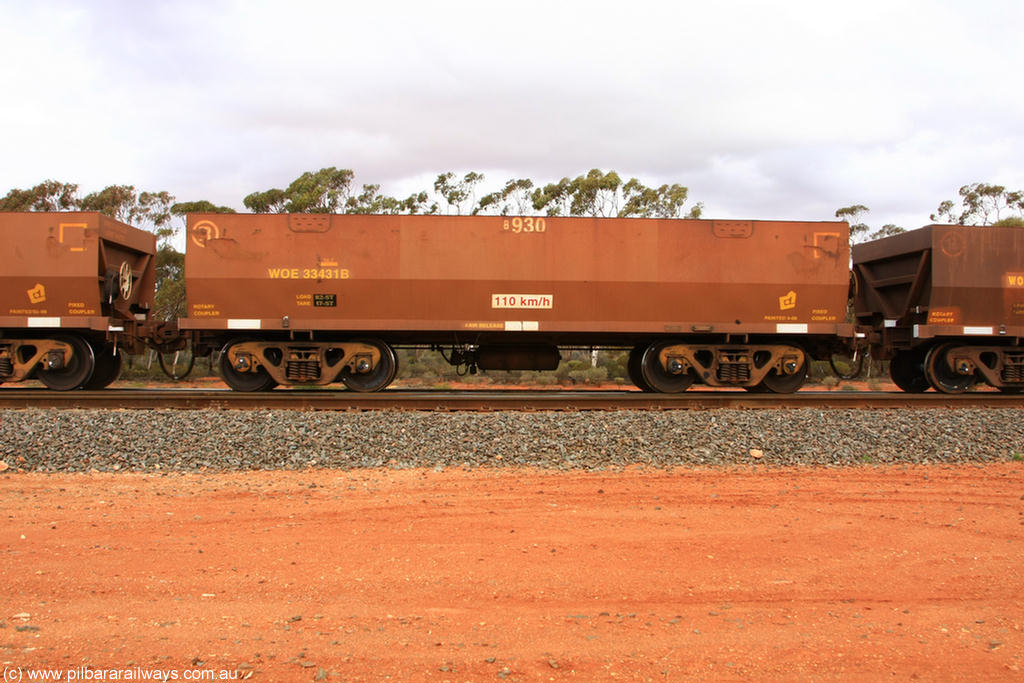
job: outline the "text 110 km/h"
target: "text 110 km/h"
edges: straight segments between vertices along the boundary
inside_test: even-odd
[[[553,295],[547,294],[492,294],[491,309],[553,309]]]

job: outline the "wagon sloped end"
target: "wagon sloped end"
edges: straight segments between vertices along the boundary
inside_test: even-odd
[[[12,247],[7,249],[0,284],[0,381],[15,382],[35,376],[52,389],[102,388],[115,380],[120,372],[122,353],[140,351],[145,341],[155,294],[155,270],[156,236],[94,212],[41,212],[37,213],[0,213],[0,241]]]

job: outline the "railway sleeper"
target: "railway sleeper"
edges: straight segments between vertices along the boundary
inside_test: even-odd
[[[264,371],[278,384],[285,385],[303,384],[324,385],[338,381],[346,370],[352,375],[365,375],[373,372],[381,361],[382,351],[377,345],[360,342],[284,342],[245,340],[229,345],[225,350],[228,363],[235,373],[242,375]]]
[[[807,355],[797,346],[777,344],[732,346],[673,344],[659,348],[659,363],[669,375],[692,374],[696,380],[712,386],[740,386],[753,387],[759,385],[771,374],[782,376],[795,376],[804,370]]]

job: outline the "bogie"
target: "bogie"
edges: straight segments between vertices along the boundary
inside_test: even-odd
[[[397,355],[389,345],[376,340],[359,340],[340,342],[309,342],[275,341],[246,338],[229,340],[221,350],[219,363],[222,377],[231,388],[238,391],[265,391],[279,385],[325,385],[340,381],[351,390],[364,392],[382,390],[394,380],[398,369]]]

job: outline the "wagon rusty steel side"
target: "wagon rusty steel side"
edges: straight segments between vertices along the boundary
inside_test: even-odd
[[[188,218],[186,269],[189,315],[178,324],[208,347],[223,346],[222,368],[235,389],[264,389],[276,383],[328,383],[339,379],[355,389],[379,389],[393,378],[395,344],[449,346],[452,361],[486,369],[538,369],[557,366],[559,345],[636,347],[632,366],[639,385],[669,392],[690,381],[753,387],[772,375],[804,377],[807,352],[817,353],[854,333],[846,318],[849,282],[848,225],[835,222],[813,222],[502,217],[195,214]]]
[[[1006,391],[1024,390],[1024,284],[1024,229],[1016,227],[931,225],[913,231],[853,247],[853,266],[856,282],[855,309],[858,322],[874,330],[876,354],[889,359],[893,380],[906,391],[923,391],[931,387],[943,392],[958,393],[981,381]]]
[[[136,352],[141,350],[154,297],[155,236],[95,212],[61,213],[0,213],[0,240],[8,246],[0,276],[0,381],[19,381],[35,375],[53,389],[100,388],[115,380],[120,370],[121,351]]]

